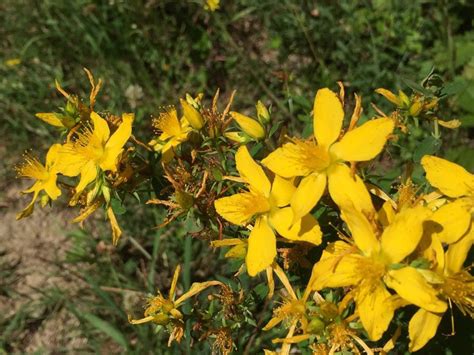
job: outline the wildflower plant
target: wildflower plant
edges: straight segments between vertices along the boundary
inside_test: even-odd
[[[159,291],[147,300],[143,317],[129,316],[130,324],[152,323],[169,334],[169,344],[186,340],[194,345],[209,340],[213,350],[226,354],[257,344],[267,353],[289,354],[292,347],[316,354],[343,352],[385,352],[403,347],[403,337],[409,336],[409,351],[421,350],[437,333],[441,321],[455,305],[467,317],[474,317],[474,282],[466,261],[474,239],[474,175],[462,167],[430,153],[408,162],[402,157],[400,144],[416,129],[424,129],[437,140],[442,139],[441,128],[456,129],[460,122],[438,118],[436,111],[443,98],[415,91],[410,97],[402,91],[397,95],[386,89],[376,90],[394,105],[394,111],[386,113],[374,105],[375,117],[364,117],[362,98],[355,93],[353,108],[346,98],[344,86],[340,83],[338,93],[326,87],[316,91],[312,114],[312,135],[303,138],[299,132],[287,132],[275,124],[274,113],[261,101],[257,101],[255,113],[232,107],[235,91],[224,106],[218,90],[211,100],[203,95],[185,95],[176,106],[164,107],[148,122],[154,133],[145,143],[134,134],[134,114],[99,111],[94,106],[103,83],[86,70],[91,86],[89,104],[67,92],[57,82],[57,90],[66,98],[66,105],[57,112],[36,114],[39,119],[59,129],[59,140],[49,148],[44,163],[29,152],[17,169],[19,176],[33,179],[33,185],[23,192],[34,194],[31,202],[18,215],[18,219],[30,216],[38,199],[42,207],[64,196],[69,196],[69,207],[81,209],[73,222],[82,222],[101,208],[111,225],[112,244],[118,245],[122,233],[116,211],[128,194],[146,198],[142,208],[166,210],[166,218],[157,228],[170,228],[171,224],[191,221],[192,226],[186,238],[201,239],[209,248],[208,253],[223,249],[224,260],[233,265],[233,276],[227,270],[217,270],[220,279],[195,283],[182,291],[178,282],[180,267],[176,269],[167,298]],[[387,184],[381,184],[384,169],[388,166],[405,169],[406,173]],[[424,170],[426,178],[415,184],[411,175],[414,163]],[[207,1],[209,12],[218,9],[218,2]],[[255,336],[240,339],[243,329]],[[260,306],[260,317],[254,314]]]

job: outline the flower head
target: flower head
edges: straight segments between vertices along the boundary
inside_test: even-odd
[[[121,122],[115,132],[111,135],[107,121],[94,112],[90,115],[92,126],[88,124],[81,130],[76,133],[75,139],[64,144],[59,152],[60,158],[58,165],[58,171],[67,176],[76,176],[81,175],[79,183],[76,187],[76,197],[93,181],[97,178],[99,172],[113,171],[117,170],[118,159],[122,152],[124,146],[131,135],[134,116],[133,114],[124,114]]]
[[[296,219],[308,213],[318,202],[325,190],[327,182],[332,199],[340,206],[349,199],[353,204],[361,207],[370,213],[374,212],[370,202],[370,198],[361,179],[357,175],[352,174],[345,162],[359,162],[371,160],[380,153],[394,127],[394,122],[389,118],[380,118],[369,121],[356,128],[349,130],[340,139],[344,115],[343,107],[337,95],[329,89],[325,88],[318,91],[314,101],[313,120],[315,140],[303,140],[295,139],[279,148],[261,162],[276,174],[286,178],[303,177],[301,182],[291,201],[291,205]],[[360,110],[356,109],[353,125],[357,121]]]
[[[16,218],[19,219],[29,216],[33,211],[35,202],[38,197],[40,192],[44,190],[46,194],[50,199],[55,200],[61,195],[61,191],[57,186],[57,168],[58,152],[61,146],[58,144],[54,144],[50,148],[46,156],[46,162],[44,166],[36,157],[27,152],[24,156],[24,161],[15,168],[19,176],[36,180],[34,184],[22,193],[33,193],[33,197],[31,202],[24,210],[17,214]]]
[[[177,111],[175,107],[170,107],[164,112],[160,113],[159,117],[155,118],[153,121],[154,128],[161,132],[160,136],[149,143],[157,152],[161,152],[163,162],[168,162],[174,157],[174,149],[182,143],[187,140],[191,129],[187,120],[183,118],[184,119],[178,120]]]
[[[246,225],[250,223],[252,218],[256,218],[248,240],[248,249],[246,259],[247,268],[249,275],[254,276],[271,265],[276,255],[276,238],[274,230],[284,237],[291,240],[308,242],[319,245],[321,241],[321,232],[315,218],[308,214],[302,216],[293,224],[293,212],[288,206],[295,189],[292,181],[276,176],[272,184],[263,170],[251,157],[246,147],[242,145],[236,153],[236,166],[242,181],[247,185],[248,190],[228,197],[224,197],[215,201],[215,207],[218,214],[231,223],[238,225]]]
[[[411,206],[395,213],[382,213],[384,217],[379,222],[368,218],[356,208],[342,210],[342,217],[347,224],[352,236],[353,243],[337,241],[324,251],[320,261],[314,266],[313,277],[313,287],[317,290],[327,287],[342,287],[353,286],[352,292],[360,319],[371,340],[378,340],[387,328],[399,303],[396,296],[392,295],[387,288],[393,289],[397,295],[407,302],[433,312],[443,312],[446,308],[446,303],[438,298],[438,292],[427,282],[422,274],[416,268],[402,263],[404,259],[415,250],[423,235],[423,225],[432,213],[423,205]]]

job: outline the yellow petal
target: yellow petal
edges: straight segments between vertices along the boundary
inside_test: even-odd
[[[294,222],[311,212],[323,194],[326,186],[326,181],[327,179],[326,174],[323,173],[319,174],[312,174],[303,178],[299,184],[296,190],[291,199],[291,208],[293,209],[294,217],[293,223]]]
[[[250,276],[255,276],[260,272],[264,270],[273,263],[273,261],[276,255],[276,238],[274,233],[268,224],[265,218],[258,218],[255,223],[255,225],[250,234],[248,241],[248,250],[246,258],[247,271]]]
[[[394,306],[391,300],[391,296],[381,281],[374,283],[363,281],[359,286],[355,298],[358,314],[362,323],[368,334],[370,340],[375,341],[380,339],[388,327],[394,315]]]
[[[27,207],[20,212],[16,214],[16,220],[21,220],[19,219],[25,218],[29,216],[33,213],[36,200],[40,191],[40,189],[37,189],[33,190],[31,188],[28,190],[32,190],[31,192],[34,192],[34,194],[31,201],[27,206]],[[37,184],[39,183],[35,183],[32,188]]]
[[[415,268],[407,266],[397,270],[390,270],[383,279],[386,285],[396,291],[399,296],[411,303],[417,306],[432,312],[443,312],[447,309],[447,305],[437,297],[437,292]]]
[[[114,246],[116,246],[122,234],[122,232],[120,228],[115,215],[113,211],[112,207],[108,207],[107,212],[107,214],[111,228],[112,232],[112,241]]]
[[[327,149],[339,136],[341,131],[344,115],[343,107],[336,93],[327,88],[324,88],[317,91],[314,102],[313,110],[313,114],[314,136],[316,137],[318,144],[326,147]]]
[[[117,159],[121,152],[123,147],[126,143],[130,137],[132,132],[132,123],[134,119],[134,114],[124,114],[122,117],[122,122],[117,129],[112,135],[105,145],[105,149],[104,154],[101,161],[100,166],[104,171],[110,170],[115,171],[116,169]]]
[[[232,196],[221,198],[215,201],[214,205],[218,214],[231,223],[238,225],[243,225],[249,222],[249,221],[255,214],[267,212],[270,208],[267,199],[261,195],[250,192],[245,192],[232,195]]]
[[[239,173],[243,180],[247,183],[256,191],[264,195],[269,197],[271,186],[270,182],[263,170],[253,159],[250,155],[246,146],[240,146],[235,156],[236,163],[236,167]]]
[[[213,286],[223,286],[222,282],[218,281],[208,281],[206,282],[197,282],[193,283],[188,291],[181,296],[174,302],[175,306],[176,307],[177,307],[182,303],[188,299],[198,294],[207,288]]]
[[[313,243],[311,244],[319,245],[322,240],[322,234],[317,220],[309,214],[304,216],[292,225],[293,219],[293,213],[290,207],[276,209],[270,216],[270,222],[272,227],[282,236],[290,240]]]
[[[378,88],[380,89],[375,90],[375,92],[382,95],[388,100],[394,104],[398,106],[402,106],[403,102],[402,101],[399,97],[388,90],[383,88]]]
[[[75,188],[76,192],[76,196],[86,188],[88,184],[95,180],[97,176],[97,167],[94,161],[89,161],[83,168],[81,171],[81,177],[79,183]]]
[[[231,117],[235,120],[242,130],[244,132],[248,135],[254,139],[259,140],[265,138],[265,131],[262,125],[257,121],[249,117],[244,115],[237,112],[230,112]]]
[[[311,280],[311,286],[313,290],[320,290],[327,287],[345,287],[358,284],[361,279],[359,263],[363,257],[357,254],[345,253],[347,254],[333,254],[325,250],[320,260],[314,265]]]
[[[316,145],[312,142],[307,141],[295,140],[295,143],[287,143],[270,154],[262,161],[262,164],[279,176],[286,178],[290,178],[298,176],[306,176],[314,172],[319,172],[325,170],[330,163],[330,159],[327,151],[323,148]]]
[[[414,315],[411,319],[409,323],[409,335],[410,341],[409,348],[410,352],[414,352],[424,347],[429,340],[435,336],[437,329],[442,318],[442,314],[438,314],[427,311],[423,309],[419,309]]]
[[[471,225],[469,232],[465,236],[455,243],[450,245],[446,254],[446,269],[448,274],[453,274],[459,272],[461,270],[474,241],[474,225]]]
[[[276,174],[272,184],[271,193],[271,197],[274,202],[276,206],[281,207],[288,205],[294,192],[296,191],[296,187],[294,185],[292,180],[286,179],[279,176]]]
[[[67,143],[62,145],[57,154],[58,154],[57,160],[55,166],[55,170],[62,174],[66,176],[72,177],[76,176],[80,174],[84,167],[89,161],[87,157],[77,152],[73,143]]]
[[[461,126],[461,121],[456,119],[454,119],[449,121],[445,121],[438,119],[437,120],[438,124],[446,128],[453,129],[455,129]]]
[[[443,206],[435,212],[433,214],[430,218],[430,220],[440,225],[443,228],[435,235],[444,243],[450,244],[459,240],[467,231],[471,222],[471,215],[467,208],[463,200],[458,200]]]
[[[58,198],[61,194],[61,190],[57,187],[57,175],[53,173],[50,173],[50,177],[47,181],[43,182],[43,187],[45,191],[52,200],[54,200]]]
[[[392,119],[388,118],[381,118],[377,119],[371,120],[348,132],[343,136],[341,140],[333,145],[330,150],[339,159],[345,161],[367,161],[372,159],[381,152],[388,138],[393,131],[394,127],[394,123]]]
[[[378,217],[380,222],[384,228],[386,227],[393,222],[395,215],[395,210],[394,210],[390,201],[385,201],[381,208],[377,211]]]
[[[184,116],[189,123],[193,128],[197,130],[201,129],[204,125],[204,120],[200,112],[185,100],[181,99],[180,98],[180,102],[182,106],[184,114]]]
[[[424,156],[421,161],[421,163],[426,172],[426,177],[430,184],[438,189],[446,195],[453,198],[471,194],[474,189],[474,175],[465,170],[462,166],[434,156]]]
[[[49,149],[47,154],[46,157],[46,169],[51,170],[58,160],[62,145],[58,144],[53,144]]]
[[[381,238],[381,245],[383,253],[389,258],[391,263],[398,263],[412,252],[417,246],[423,234],[423,223],[428,219],[431,214],[430,210],[420,205],[412,208],[407,208],[396,214],[393,221],[384,231]]]
[[[110,133],[110,132],[107,121],[101,117],[95,112],[91,112],[91,113],[90,117],[93,123],[94,128],[93,132],[95,136],[99,139],[100,142],[104,143],[109,139]]]
[[[355,207],[357,209],[367,215],[375,215],[375,211],[371,199],[370,195],[364,183],[356,173],[353,177],[349,167],[344,164],[335,164],[328,172],[328,186],[329,192],[334,202],[342,209]]]
[[[61,120],[58,118],[56,113],[37,113],[35,116],[45,122],[53,126],[58,127],[65,127]]]
[[[364,214],[354,208],[347,209],[343,209],[341,215],[342,219],[346,222],[351,232],[352,237],[354,241],[357,246],[364,254],[368,256],[380,249],[379,242],[376,237],[375,232],[373,227]]]

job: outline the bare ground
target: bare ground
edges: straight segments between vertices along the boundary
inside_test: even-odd
[[[15,185],[4,190],[0,197],[0,278],[0,333],[5,333],[1,328],[13,320],[24,320],[23,327],[19,327],[19,331],[14,330],[6,340],[8,351],[25,353],[23,352],[57,353],[65,349],[71,350],[84,348],[87,341],[80,333],[78,319],[60,305],[45,305],[41,300],[46,290],[54,288],[66,290],[71,294],[85,286],[66,270],[58,268],[56,261],[64,259],[69,242],[66,236],[74,227],[69,222],[72,217],[69,213],[47,207],[42,209],[38,206],[31,217],[19,221],[15,220],[15,214],[29,202],[28,197],[20,197],[20,190],[26,186]]]

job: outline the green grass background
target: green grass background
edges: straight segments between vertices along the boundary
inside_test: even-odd
[[[81,68],[86,67],[106,82],[98,100],[98,109],[116,112],[133,111],[137,116],[137,135],[149,139],[150,115],[159,111],[160,106],[174,104],[186,93],[204,92],[210,98],[218,87],[226,95],[237,88],[235,107],[242,111],[251,110],[258,98],[272,106],[273,114],[280,119],[307,124],[315,90],[325,86],[336,89],[336,81],[343,80],[349,93],[357,92],[363,95],[365,112],[372,113],[369,102],[376,100],[382,108],[389,108],[374,92],[375,88],[403,89],[409,92],[408,83],[421,81],[433,68],[446,81],[445,119],[460,118],[464,128],[450,135],[443,149],[443,154],[473,170],[472,138],[474,123],[474,34],[472,23],[473,4],[468,1],[392,0],[336,1],[250,0],[222,1],[221,8],[214,13],[205,12],[200,1],[120,0],[95,1],[27,0],[5,0],[0,3],[0,115],[2,190],[13,184],[11,165],[17,162],[23,150],[33,146],[43,152],[55,138],[55,131],[35,120],[34,113],[53,111],[64,102],[54,89],[55,78],[70,92],[88,93],[88,83]],[[79,298],[71,299],[67,289],[47,289],[36,306],[45,311],[34,315],[28,307],[13,317],[0,318],[0,352],[21,351],[21,336],[27,328],[65,307],[80,320],[80,331],[89,341],[83,352],[104,352],[159,353],[189,351],[186,344],[167,350],[164,334],[153,334],[152,326],[133,327],[127,324],[124,304],[127,300],[123,293],[107,293],[100,286],[151,292],[168,283],[173,267],[187,255],[188,261],[199,273],[185,276],[184,283],[214,277],[214,268],[224,264],[219,261],[209,264],[208,247],[198,241],[185,242],[186,226],[164,231],[151,229],[163,219],[159,212],[148,210],[122,216],[128,220],[126,229],[133,238],[111,255],[98,254],[96,246],[102,240],[109,242],[108,230],[90,233],[78,231],[71,234],[72,246],[67,258],[56,262],[69,267],[90,286]],[[136,102],[124,93],[132,86],[139,86],[144,93]],[[263,336],[250,351],[256,351],[269,342]],[[8,67],[7,60],[19,58],[22,63]],[[87,265],[97,272],[84,272],[79,265]],[[0,264],[5,280],[9,272],[7,266]],[[6,283],[0,283],[1,292],[8,294]],[[438,346],[444,343],[446,337],[440,336]],[[146,276],[136,272],[140,267]]]

